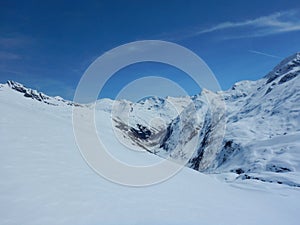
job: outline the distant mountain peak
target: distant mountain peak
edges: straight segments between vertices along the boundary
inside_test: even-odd
[[[286,58],[277,65],[270,73],[265,76],[266,79],[267,77],[267,83],[270,83],[280,77],[286,75],[290,77],[295,77],[298,73],[300,70],[300,52],[298,52]]]
[[[137,103],[144,104],[148,102],[152,102],[155,103],[160,104],[164,103],[165,99],[157,96],[147,96],[149,97],[145,97],[138,101]]]

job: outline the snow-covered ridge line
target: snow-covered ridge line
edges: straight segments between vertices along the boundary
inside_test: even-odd
[[[68,101],[59,96],[53,97],[51,97],[47,95],[42,92],[39,92],[36,90],[31,89],[24,86],[24,85],[14,81],[8,80],[6,84],[12,89],[16,91],[24,94],[24,97],[29,98],[45,103],[49,105],[57,106],[59,105],[58,102],[64,103],[65,105],[74,106],[80,106],[80,104],[75,103],[71,101]]]
[[[217,93],[206,91],[192,97],[188,96],[178,98],[170,97],[164,98],[152,97],[146,98],[136,103],[125,100],[114,101],[110,99],[101,99],[97,101],[96,110],[109,113],[116,128],[119,132],[119,139],[135,148],[142,148],[162,157],[170,156],[174,158],[185,157],[184,151],[178,156],[171,153],[176,148],[184,149],[194,137],[198,137],[198,143],[196,151],[186,166],[201,172],[223,174],[231,174],[227,180],[237,180],[252,179],[298,187],[300,186],[300,172],[300,119],[300,54],[296,53],[284,60],[267,75],[258,81],[241,81],[233,85],[231,89]],[[80,105],[65,100],[59,97],[50,97],[44,94],[28,88],[16,82],[8,81],[6,86],[21,93],[26,97],[51,105],[68,106],[75,106]],[[208,96],[223,99],[226,104],[226,125],[227,129],[220,150],[214,140],[220,137],[221,131],[217,121],[211,116],[219,111],[212,112],[206,100]]]
[[[270,83],[279,77],[285,75],[279,82],[279,83],[283,83],[286,80],[291,79],[295,76],[296,76],[297,71],[299,71],[300,65],[300,52],[298,52],[289,57],[288,57],[281,62],[269,73],[264,77],[268,79],[266,83]]]

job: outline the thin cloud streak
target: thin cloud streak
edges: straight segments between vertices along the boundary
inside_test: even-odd
[[[253,50],[249,50],[250,54],[251,53],[257,54],[269,57],[281,59],[283,57],[281,57],[274,55],[262,52]]]
[[[231,35],[223,35],[218,37],[219,40],[226,40],[247,38],[260,37],[296,31],[300,31],[300,10],[290,10],[286,11],[278,12],[265,16],[263,16],[249,20],[234,22],[227,21],[205,29],[200,30],[196,27],[171,33],[164,33],[151,37],[154,39],[161,39],[171,41],[179,41],[203,35],[209,33],[218,32],[226,30],[239,31],[234,33]],[[240,29],[244,29],[243,31]]]
[[[224,22],[209,28],[199,31],[194,35],[197,36],[203,34],[230,29],[244,28],[248,28],[253,31],[247,35],[239,35],[226,38],[225,39],[247,38],[248,37],[259,37],[266,36],[274,34],[289,32],[296,31],[300,31],[300,19],[296,16],[299,16],[299,12],[294,10],[279,12],[266,16],[264,16],[250,20],[243,21],[239,22]]]

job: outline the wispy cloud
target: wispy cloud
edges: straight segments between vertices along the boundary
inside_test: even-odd
[[[207,28],[201,29],[194,27],[187,28],[187,29],[171,33],[167,32],[159,34],[153,37],[153,39],[162,39],[172,41],[178,41],[199,36],[210,33],[225,31],[232,31],[230,35],[227,32],[226,36],[224,35],[219,35],[218,39],[224,40],[235,39],[247,38],[260,37],[290,32],[296,31],[300,31],[300,9],[296,10],[292,10],[277,12],[266,16],[262,16],[246,20],[238,21],[228,21],[217,24]]]
[[[249,50],[250,53],[258,54],[261,55],[273,58],[277,58],[280,59],[283,58],[275,55],[274,55],[262,52],[261,51]]]
[[[248,20],[232,22],[230,21],[224,22],[202,30],[195,32],[195,36],[207,33],[211,33],[213,32],[231,29],[248,28],[247,35],[234,35],[228,39],[252,37],[266,36],[276,34],[287,32],[296,31],[300,31],[300,16],[299,11],[293,10],[288,11],[279,12],[266,16],[264,16]]]

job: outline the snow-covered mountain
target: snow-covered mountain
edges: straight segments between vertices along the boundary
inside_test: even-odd
[[[106,99],[98,100],[96,108],[96,125],[104,143],[118,159],[132,164],[145,165],[160,161],[161,157],[184,158],[190,142],[197,138],[196,150],[186,167],[177,175],[163,183],[143,188],[130,188],[112,183],[102,178],[92,171],[82,158],[77,148],[72,125],[72,107],[90,107],[64,100],[59,97],[51,97],[12,81],[0,85],[0,224],[13,225],[88,224],[242,224],[283,224],[298,225],[300,205],[299,148],[299,90],[300,86],[299,69],[299,53],[283,62],[265,77],[257,81],[243,81],[234,85],[232,89],[219,93],[213,93],[207,90],[196,96],[176,98],[169,97],[165,99],[150,97],[136,103]],[[226,111],[219,110],[223,99],[226,104]],[[226,121],[226,131],[224,134],[222,121]],[[140,152],[130,151],[130,148],[140,149]],[[205,175],[194,170],[204,171]]]
[[[129,148],[144,149],[165,158],[169,156],[174,159],[189,157],[186,153],[190,140],[197,138],[198,144],[193,154],[186,166],[202,172],[217,174],[228,181],[235,181],[239,179],[254,179],[267,182],[283,184],[300,187],[300,141],[300,75],[300,54],[296,53],[284,60],[262,79],[255,81],[242,81],[237,83],[229,90],[217,93],[213,93],[205,89],[199,95],[174,98],[168,97],[164,99],[156,97],[146,98],[136,103],[125,100],[114,101],[109,99],[99,99],[96,108],[98,112],[103,111],[111,114],[118,139]],[[51,97],[28,88],[16,82],[8,81],[6,85],[2,85],[22,93],[24,97],[33,99],[54,106],[82,106],[58,97]],[[222,111],[218,107],[221,101],[226,104],[226,111]],[[173,149],[182,149],[177,152]]]
[[[137,103],[122,101],[116,103],[112,115],[116,123],[116,127],[120,129],[124,135],[120,135],[120,139],[125,138],[131,140],[131,144],[140,146],[162,157],[170,156],[174,158],[185,157],[185,147],[196,135],[199,143],[193,156],[188,162],[187,166],[205,173],[228,174],[227,180],[246,179],[255,179],[267,182],[275,182],[300,187],[300,179],[299,175],[300,167],[300,75],[300,54],[298,53],[284,60],[262,79],[255,81],[242,81],[237,83],[229,90],[217,93],[212,93],[206,90],[197,96],[180,98],[171,98],[161,99],[152,97]],[[223,100],[226,106],[226,112],[219,109],[218,104]],[[178,147],[184,150],[180,153],[173,154],[173,150]],[[226,121],[226,133],[223,129],[222,121]],[[207,101],[208,97],[216,102],[212,104]],[[220,147],[219,138],[224,138]]]

